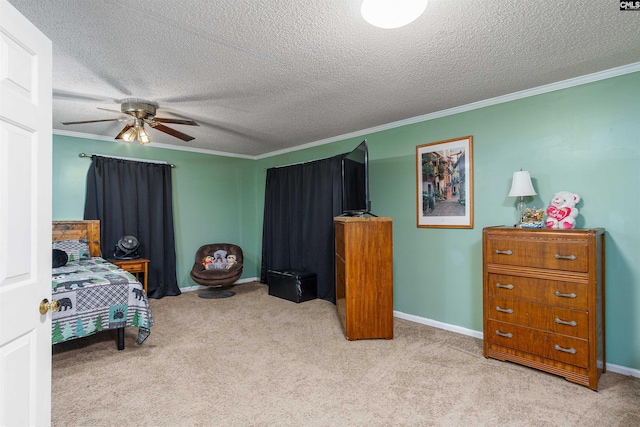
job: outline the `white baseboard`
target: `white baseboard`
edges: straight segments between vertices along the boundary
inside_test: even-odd
[[[210,287],[204,286],[196,285],[194,286],[186,287],[182,287],[180,288],[181,292],[187,292],[200,290],[204,289],[208,289]],[[255,281],[259,281],[259,278],[255,277],[251,278],[240,279],[233,284],[239,284],[251,282]]]
[[[640,378],[640,370],[613,364],[607,363],[606,368],[608,372],[612,372],[624,375],[629,376]]]
[[[196,286],[185,287],[181,287],[180,290],[182,292],[188,292],[200,290],[208,288],[206,286],[194,285]]]
[[[462,327],[441,322],[430,319],[424,318],[417,316],[408,314],[394,310],[394,317],[396,317],[414,322],[450,331],[480,339],[483,339],[483,333]]]
[[[417,316],[408,314],[394,310],[394,317],[395,317],[422,324],[438,328],[469,336],[480,339],[483,339],[483,334],[482,332],[469,329]],[[629,376],[640,378],[640,370],[623,366],[607,363],[606,368],[607,371]]]

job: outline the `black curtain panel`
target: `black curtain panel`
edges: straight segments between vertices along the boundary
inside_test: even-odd
[[[317,293],[318,297],[335,303],[334,268],[334,233],[333,218],[342,213],[341,162],[344,155],[339,155],[330,158],[291,166],[268,169],[266,178],[261,275],[261,282],[266,283],[268,270],[305,270],[317,274]]]
[[[102,257],[106,259],[113,257],[116,244],[123,235],[133,235],[139,240],[140,246],[138,252],[141,257],[149,259],[148,296],[154,298],[180,295],[181,292],[176,279],[176,258],[172,206],[171,169],[169,165],[93,156],[87,177],[87,188],[84,219],[100,219]]]

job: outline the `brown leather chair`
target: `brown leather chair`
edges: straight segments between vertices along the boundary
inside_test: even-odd
[[[235,244],[223,243],[203,245],[198,249],[190,275],[194,282],[200,285],[212,287],[212,289],[199,294],[199,297],[210,299],[217,298],[224,298],[233,296],[236,293],[228,289],[242,276],[243,266],[243,252],[241,248]],[[207,269],[203,264],[203,258],[221,254],[220,250],[226,252],[225,256],[232,255],[236,255],[236,263],[229,268],[224,267],[220,268]],[[226,257],[223,262],[226,264]]]

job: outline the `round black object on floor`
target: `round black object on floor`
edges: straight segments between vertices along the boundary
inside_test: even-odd
[[[218,288],[208,290],[200,293],[197,295],[201,298],[210,299],[216,299],[227,298],[235,295],[235,292],[228,289]]]

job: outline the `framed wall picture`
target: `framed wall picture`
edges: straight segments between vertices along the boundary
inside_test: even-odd
[[[463,137],[425,144],[416,147],[417,205],[417,227],[428,228],[473,228],[473,171],[472,136]]]

